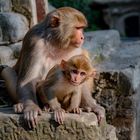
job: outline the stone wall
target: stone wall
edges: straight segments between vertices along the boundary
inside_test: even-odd
[[[31,27],[35,24],[37,23],[37,19],[36,2],[33,0],[0,0],[0,64],[5,64],[11,66],[13,66],[15,63],[17,59],[22,45],[22,41],[26,33],[29,29]],[[43,8],[47,7],[47,0],[42,0],[41,0],[39,4],[41,3],[43,5],[39,5],[42,6]],[[54,9],[55,8],[49,5],[48,6],[49,9],[44,9],[46,13],[47,12],[50,11]],[[44,5],[42,2],[44,1],[45,3]]]
[[[6,64],[12,66],[15,64],[17,57],[17,49],[18,51],[20,47],[21,49],[22,43],[22,39],[23,41],[24,36],[29,29],[29,22],[28,18],[24,15],[20,13],[14,12],[12,8],[15,6],[12,4],[11,0],[6,0],[8,1],[1,0],[0,3],[0,64]],[[18,7],[19,9],[22,7]]]
[[[105,107],[106,111],[107,122],[115,126],[117,131],[117,136],[119,140],[138,140],[140,136],[139,134],[140,126],[140,118],[139,120],[140,112],[140,102],[139,104],[140,96],[140,91],[139,93],[140,85],[140,75],[139,77],[140,69],[140,41],[135,41],[121,42],[116,31],[100,31],[100,35],[98,34],[99,32],[94,32],[87,33],[86,39],[89,41],[88,44],[84,44],[90,51],[93,62],[94,67],[97,69],[98,73],[95,82],[96,88],[95,93],[93,93],[94,98],[103,106]]]
[[[96,88],[95,92],[93,95],[96,100],[106,109],[106,114],[107,122],[115,126],[117,131],[117,136],[119,140],[132,140],[133,138],[133,134],[136,128],[135,129],[136,117],[136,113],[135,104],[136,102],[133,97],[134,96],[134,92],[130,80],[125,72],[119,71],[107,71],[109,72],[104,72],[100,73],[99,77],[100,78],[95,80]]]

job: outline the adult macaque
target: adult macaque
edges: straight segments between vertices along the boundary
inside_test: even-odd
[[[69,112],[78,113],[78,115],[81,111],[80,106],[84,109],[90,108],[90,111],[94,111],[98,115],[98,119],[102,117],[101,115],[102,111],[100,106],[96,104],[95,100],[93,99],[91,95],[93,88],[93,77],[95,72],[90,61],[86,56],[82,55],[77,55],[72,57],[67,61],[62,60],[61,64],[55,66],[49,71],[47,76],[45,80],[42,81],[37,84],[37,92],[40,98],[41,102],[45,105],[47,105],[47,110],[49,105],[50,110],[54,112],[54,115],[55,121],[61,124],[63,123],[65,114],[65,111]],[[89,88],[89,92],[84,93],[87,95],[83,98],[83,92],[82,88],[85,83]],[[89,104],[88,104],[84,101],[88,100]],[[87,98],[88,99],[83,99],[85,98]]]
[[[24,117],[28,124],[30,128],[36,126],[37,122],[37,115],[41,114],[41,110],[38,105],[36,97],[36,83],[39,81],[44,80],[49,70],[55,65],[60,63],[62,59],[67,60],[74,55],[85,54],[85,52],[81,47],[84,41],[83,29],[87,26],[87,21],[84,15],[79,11],[75,9],[68,7],[62,7],[51,12],[47,14],[46,18],[40,23],[36,25],[28,31],[23,40],[23,44],[19,58],[13,69],[11,69],[8,67],[4,68],[1,74],[3,78],[6,82],[7,88],[11,97],[15,100],[15,103],[20,103],[15,105],[15,112],[22,112],[23,108]],[[24,104],[22,108],[21,102]],[[9,76],[6,76],[8,72]],[[14,70],[16,71],[16,76]]]

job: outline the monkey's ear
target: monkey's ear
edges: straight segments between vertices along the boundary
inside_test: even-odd
[[[67,66],[67,62],[66,61],[62,59],[60,66],[62,70],[65,70]]]
[[[94,68],[89,76],[90,77],[95,77],[97,73],[97,72]]]
[[[53,15],[50,20],[50,25],[52,28],[57,27],[59,26],[60,20],[59,16],[55,15]]]

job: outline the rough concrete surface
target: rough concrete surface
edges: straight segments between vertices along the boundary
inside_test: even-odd
[[[109,125],[104,121],[99,125],[98,126],[97,119],[94,113],[82,113],[81,115],[75,114],[66,114],[66,116],[64,124],[60,125],[53,120],[53,114],[44,112],[42,116],[39,117],[39,122],[37,128],[30,130],[27,128],[26,124],[23,120],[23,115],[21,114],[14,114],[11,108],[1,108],[0,111],[0,140],[85,140],[117,140],[114,127]]]

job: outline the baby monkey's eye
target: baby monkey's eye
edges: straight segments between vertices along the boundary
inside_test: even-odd
[[[81,72],[80,74],[81,76],[85,76],[87,74],[85,72]]]
[[[72,73],[77,74],[78,74],[78,71],[76,70],[72,70]]]

